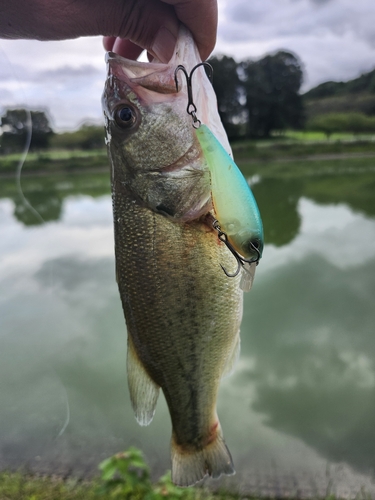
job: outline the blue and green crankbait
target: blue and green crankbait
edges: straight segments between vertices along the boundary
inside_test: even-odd
[[[249,185],[233,160],[206,125],[201,125],[196,131],[197,136],[210,171],[212,196],[214,211],[220,226],[221,231],[227,235],[228,240],[235,250],[247,261],[256,262],[261,258],[263,249],[263,228],[261,218],[257,204]]]
[[[183,71],[186,77],[188,86],[188,102],[187,111],[192,117],[196,134],[209,168],[211,179],[211,193],[215,217],[209,216],[213,227],[218,231],[218,235],[235,257],[238,263],[238,267],[236,273],[230,274],[223,268],[226,275],[232,277],[237,276],[242,266],[244,271],[242,277],[241,289],[250,290],[256,266],[262,255],[264,243],[262,219],[255,198],[246,180],[231,157],[208,127],[200,122],[196,115],[197,110],[192,97],[191,79],[194,72],[198,67],[203,65],[208,67],[212,76],[212,67],[207,63],[201,63],[194,67],[189,76],[183,66],[178,66],[175,73],[176,86],[178,90],[178,84],[176,75],[179,70]]]

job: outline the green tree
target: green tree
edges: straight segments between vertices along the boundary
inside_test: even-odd
[[[269,55],[258,61],[247,60],[241,63],[243,82],[246,98],[246,107],[248,115],[248,137],[269,137],[272,131],[282,131],[288,127],[299,128],[303,125],[304,111],[303,102],[299,92],[303,78],[303,74],[300,62],[296,56],[286,51],[280,51],[273,55]]]
[[[27,143],[31,126],[31,137],[30,150],[38,150],[48,148],[50,139],[53,134],[47,115],[44,111],[28,111],[25,109],[8,109],[5,114],[1,117],[2,139],[2,150],[4,153],[22,151]]]
[[[306,127],[309,130],[320,131],[326,134],[327,139],[334,133],[343,132],[347,132],[355,134],[366,133],[371,133],[375,132],[375,118],[364,115],[366,114],[352,112],[354,113],[329,113],[316,116],[309,120]]]
[[[231,57],[223,55],[212,56],[208,61],[213,68],[213,86],[217,97],[219,114],[225,129],[230,139],[236,138],[241,134],[241,130],[245,121],[244,116],[243,98],[243,92],[242,85],[239,78],[238,71],[239,64]]]
[[[51,141],[51,147],[58,149],[79,149],[88,150],[104,148],[105,147],[104,136],[104,126],[99,126],[87,124],[83,124],[80,129],[73,132],[67,132],[59,134],[55,134]]]
[[[347,131],[347,122],[345,114],[341,113],[328,113],[330,114],[320,115],[315,117],[308,121],[306,128],[309,130],[315,131],[322,132],[326,135],[327,139],[334,133],[343,132]]]

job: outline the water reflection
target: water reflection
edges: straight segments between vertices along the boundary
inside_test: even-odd
[[[357,174],[353,174],[349,175],[335,175],[315,176],[306,182],[304,188],[304,195],[320,204],[330,204],[345,203],[355,211],[371,217],[375,217],[375,198],[373,194],[375,191],[375,178],[374,174],[367,173]]]
[[[263,179],[252,187],[260,209],[263,221],[265,242],[280,246],[285,245],[292,241],[297,235],[299,231],[301,220],[297,209],[298,201],[303,193],[303,185],[302,181],[293,179],[274,179]]]
[[[2,179],[0,186],[0,198],[6,198],[11,199],[14,203],[14,216],[26,226],[39,225],[44,222],[55,221],[59,220],[62,215],[62,207],[65,199],[70,196],[79,194],[94,197],[102,196],[110,193],[110,183],[108,174],[72,174],[68,175],[59,173],[52,176],[45,175],[37,176],[22,176],[22,191],[25,198],[35,210],[39,213],[40,217],[36,216],[25,204],[23,196],[19,192],[15,178],[10,178]]]
[[[301,176],[297,177],[283,178],[262,177],[252,187],[260,208],[264,224],[266,243],[278,246],[287,245],[297,236],[300,230],[301,219],[298,209],[298,202],[303,196],[321,205],[345,204],[353,210],[371,217],[375,217],[375,178],[374,174],[365,173],[360,175],[344,174],[317,175],[306,178]],[[70,196],[80,194],[89,195],[94,198],[110,193],[109,177],[107,173],[97,174],[67,175],[59,174],[54,176],[26,177],[22,178],[22,186],[25,196],[45,221],[59,220],[62,215],[62,207],[65,199]],[[0,198],[8,198],[14,202],[14,216],[25,225],[36,225],[42,223],[35,215],[26,208],[22,199],[17,191],[15,179],[3,179],[0,185]]]
[[[336,473],[337,484],[372,487],[375,447],[375,350],[373,298],[375,294],[375,236],[374,203],[368,178],[360,182],[349,175],[334,179],[322,178],[261,179],[253,187],[261,208],[266,230],[267,244],[252,293],[246,295],[242,331],[242,354],[236,374],[223,382],[219,399],[219,413],[227,442],[232,452],[238,473],[234,480],[250,488],[253,471],[265,471],[277,479],[276,484],[300,484],[303,477],[325,485],[327,464],[344,464],[345,478]],[[0,290],[0,467],[24,464],[47,471],[93,471],[99,460],[131,444],[144,449],[156,475],[169,466],[170,421],[165,404],[160,397],[154,421],[149,428],[139,428],[130,408],[125,375],[126,341],[124,321],[115,280],[111,204],[107,174],[85,176],[24,179],[25,196],[47,189],[44,198],[36,197],[47,221],[45,225],[27,224],[17,208],[17,191],[9,179],[0,185]],[[58,197],[60,210],[48,210],[53,206]],[[362,185],[362,196],[355,192]],[[286,475],[291,469],[296,477]]]
[[[375,454],[375,429],[373,424],[375,413],[375,340],[374,334],[375,312],[373,305],[375,286],[375,258],[364,265],[343,271],[320,256],[312,255],[307,258],[276,270],[258,285],[257,293],[246,302],[245,326],[242,330],[243,353],[251,353],[252,364],[241,372],[242,383],[251,382],[255,387],[255,396],[251,408],[265,416],[264,423],[268,426],[301,439],[330,461],[344,461],[363,472],[367,472],[374,467],[373,458]],[[251,324],[259,325],[257,329],[251,328]]]

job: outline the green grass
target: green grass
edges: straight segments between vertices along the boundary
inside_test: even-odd
[[[44,172],[69,171],[83,169],[81,170],[104,168],[108,166],[108,162],[106,149],[100,149],[98,150],[54,150],[37,153],[33,152],[29,152],[23,167],[23,173],[31,173],[43,171]],[[12,173],[16,171],[19,160],[23,157],[20,153],[0,156],[0,173]]]
[[[44,159],[49,159],[53,160],[66,159],[81,158],[101,156],[106,156],[106,149],[100,149],[98,150],[49,150],[42,152],[28,152],[27,157],[28,161],[34,161]],[[13,161],[18,161],[23,155],[19,153],[12,153],[3,157]]]
[[[100,488],[100,484],[98,480],[86,481],[80,481],[73,479],[64,480],[54,477],[41,477],[16,473],[4,472],[0,474],[0,499],[3,500],[149,500],[149,497],[140,497],[136,495],[126,496],[114,495],[113,492],[104,493]],[[195,488],[187,495],[183,492],[187,490],[182,490],[182,495],[161,490],[155,485],[154,490],[156,494],[152,497],[161,500],[248,500],[257,500],[260,498],[249,495],[234,494],[227,492],[221,492],[215,493],[199,488]],[[337,500],[333,494],[319,500]],[[366,495],[361,495],[357,497],[366,500]]]
[[[72,479],[64,481],[58,478],[29,476],[19,473],[14,473],[4,472],[0,474],[0,500],[7,500],[75,500],[103,500],[103,496],[99,494],[96,482],[86,483],[81,483]]]
[[[375,134],[362,134],[359,136],[355,136],[350,133],[333,133],[328,140],[326,136],[323,132],[303,131],[288,131],[282,136],[286,139],[291,139],[301,141],[335,142],[336,141],[353,141],[364,140],[371,141],[375,139]],[[274,136],[275,140],[279,136]]]
[[[369,141],[354,141],[350,142],[336,141],[326,141],[322,142],[306,141],[281,141],[274,140],[259,142],[244,141],[233,143],[233,149],[234,157],[237,163],[245,161],[275,161],[297,159],[305,159],[312,156],[331,155],[343,155],[341,156],[356,154],[371,155],[375,155],[375,142]]]
[[[245,166],[250,163],[260,167],[262,171],[267,169],[266,163],[283,163],[283,165],[273,165],[274,170],[286,170],[285,162],[294,163],[293,169],[297,168],[295,162],[304,161],[308,170],[312,168],[320,168],[328,163],[337,161],[337,155],[342,156],[342,160],[349,159],[357,164],[359,159],[352,156],[375,156],[375,141],[360,140],[348,142],[344,142],[340,140],[333,141],[313,142],[311,134],[311,140],[280,140],[274,139],[266,141],[254,141],[246,140],[233,143],[233,151],[235,159],[239,166]],[[42,153],[29,153],[22,170],[22,174],[41,172],[55,174],[59,172],[67,173],[99,169],[106,171],[108,167],[108,160],[105,150],[87,151],[63,151],[59,150]],[[20,155],[13,155],[0,156],[0,173],[11,175],[15,173]],[[305,160],[314,160],[316,158],[316,162],[306,162]]]
[[[45,477],[35,476],[19,473],[4,472],[0,473],[0,500],[162,500],[166,499],[175,500],[255,500],[259,497],[225,491],[212,492],[203,487],[195,487],[181,488],[173,485],[169,471],[155,483],[151,483],[150,470],[140,450],[131,446],[127,451],[118,453],[103,461],[99,466],[100,476],[90,481],[79,481],[73,478],[64,480],[57,477]],[[335,500],[334,495],[329,495],[324,500]],[[358,498],[367,500],[366,494],[361,494]]]
[[[114,488],[107,491],[103,490],[101,481],[98,478],[90,481],[79,481],[73,478],[65,480],[57,477],[41,477],[23,474],[18,472],[14,473],[4,472],[0,474],[0,500],[131,500],[161,500],[165,499],[176,500],[239,500],[242,498],[250,498],[227,492],[213,493],[201,488],[193,488],[183,489],[168,485],[154,484],[151,489],[140,493],[135,490],[125,493]]]
[[[310,160],[302,159],[286,159],[283,161],[262,161],[254,159],[250,160],[246,159],[238,161],[238,165],[245,176],[250,177],[254,175],[259,175],[264,178],[271,177],[285,177],[289,178],[293,177],[308,177],[330,175],[354,174],[375,173],[375,156],[370,158],[362,157],[348,159],[344,158],[330,159],[311,158]]]
[[[150,500],[149,496],[139,496],[135,494],[123,496],[110,492],[106,493],[102,491],[98,480],[86,481],[80,481],[73,479],[64,480],[54,477],[41,477],[16,473],[4,472],[0,474],[0,499],[3,500]],[[155,484],[152,499],[164,500],[259,500],[259,497],[241,494],[235,494],[228,492],[220,492],[214,493],[200,488],[180,489],[181,494],[161,489]],[[320,500],[336,500],[336,496],[330,495]]]
[[[349,134],[334,134],[328,141],[321,132],[300,132],[290,131],[281,136],[276,136],[267,140],[243,140],[234,142],[232,146],[236,162],[240,164],[244,162],[273,162],[297,159],[303,159],[320,155],[342,155],[343,159],[347,155],[375,155],[375,141],[372,136],[366,136],[354,138]],[[107,169],[109,164],[105,149],[85,151],[81,150],[63,150],[59,149],[38,153],[32,152],[28,154],[23,167],[23,174],[40,172],[49,173],[64,172],[68,173],[80,171]],[[18,162],[21,157],[20,153],[0,156],[0,173],[9,175],[16,172]]]

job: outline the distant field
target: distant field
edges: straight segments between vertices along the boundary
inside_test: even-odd
[[[23,173],[65,171],[95,169],[108,167],[107,152],[105,148],[97,150],[54,150],[37,153],[33,152],[28,153],[22,169]],[[0,156],[0,173],[15,173],[18,163],[22,156],[21,154],[12,154]]]
[[[235,160],[240,163],[246,161],[282,161],[294,159],[306,159],[316,156],[326,156],[327,161],[330,156],[340,156],[344,159],[351,155],[375,155],[375,141],[362,139],[352,140],[344,140],[343,137],[353,137],[341,135],[341,139],[329,140],[318,140],[320,134],[310,133],[305,136],[309,138],[305,140],[300,139],[302,132],[290,132],[290,137],[287,133],[283,138],[274,137],[273,139],[264,141],[239,141],[232,144]]]
[[[373,174],[375,171],[375,154],[374,157],[362,157],[337,159],[339,158],[329,159],[312,158],[307,161],[304,159],[286,159],[283,161],[258,161],[254,159],[239,161],[238,165],[246,177],[250,177],[254,175],[260,175],[264,177],[308,177],[329,175],[332,176],[336,175],[366,173]]]
[[[323,132],[301,131],[287,131],[283,137],[287,139],[293,139],[301,141],[314,141],[325,142],[348,141],[352,142],[361,141],[375,141],[375,134],[363,134],[355,136],[351,133],[333,133],[328,140],[326,136]],[[277,136],[274,136],[274,139],[277,139]]]
[[[94,150],[49,150],[42,152],[29,152],[27,155],[27,161],[42,161],[46,159],[51,159],[55,160],[64,159],[93,157],[106,155],[106,149],[102,149]],[[2,158],[13,161],[18,161],[22,155],[18,153],[14,153],[1,157],[0,155],[0,164],[2,159]]]
[[[342,159],[363,158],[375,156],[375,136],[370,135],[358,137],[348,134],[334,134],[328,141],[323,134],[315,132],[301,132],[289,131],[281,136],[275,136],[268,140],[243,140],[234,142],[232,146],[235,159],[238,164],[258,162],[269,162],[307,160],[317,159],[326,161]],[[22,170],[23,174],[63,172],[73,172],[108,169],[108,161],[106,148],[94,150],[53,150],[36,153],[32,152],[28,153]],[[16,172],[18,163],[22,155],[17,153],[8,155],[0,155],[0,174],[11,175]]]

